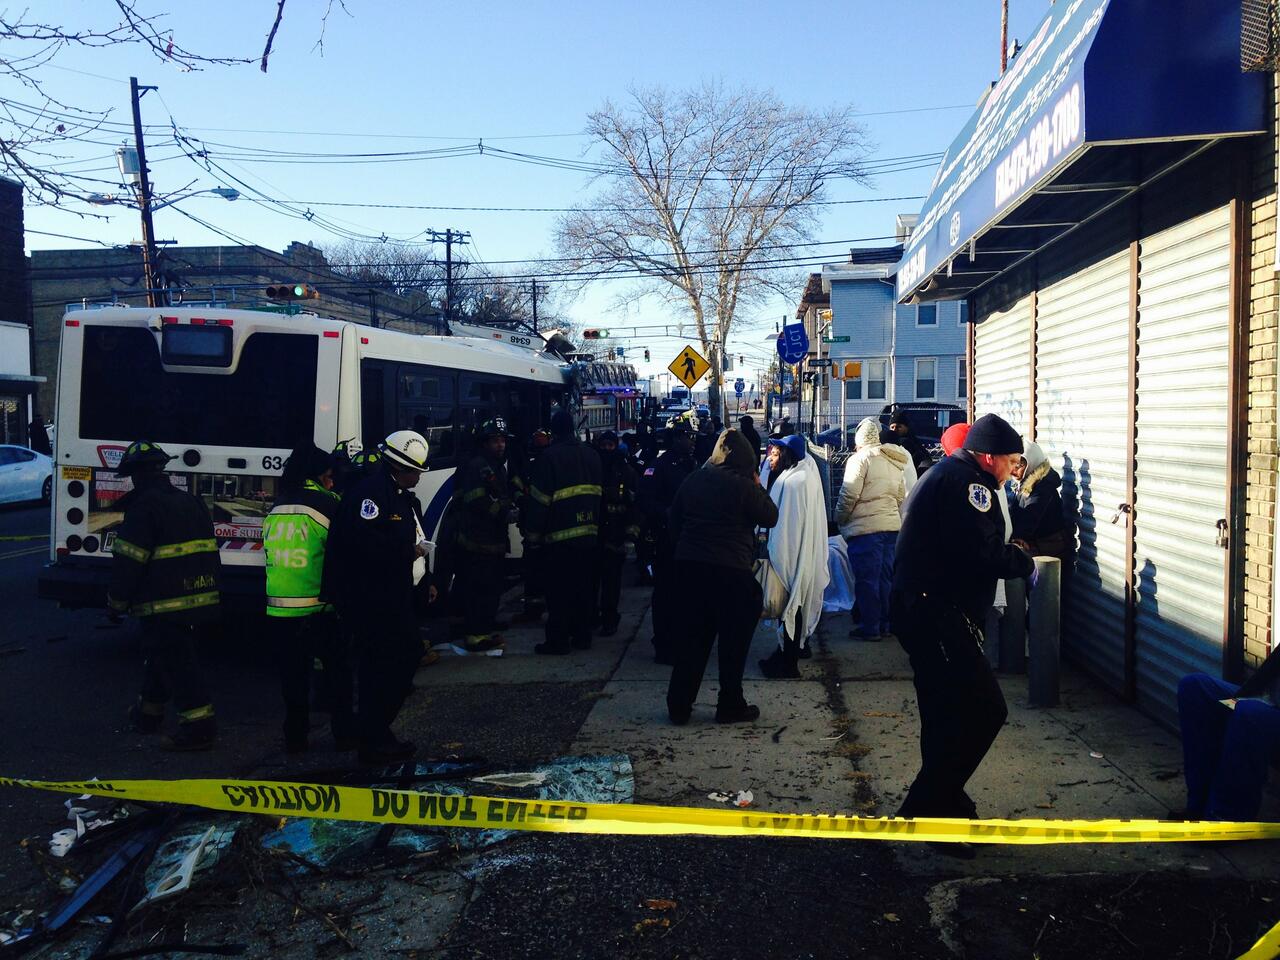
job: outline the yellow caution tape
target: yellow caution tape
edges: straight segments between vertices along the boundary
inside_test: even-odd
[[[0,778],[0,785],[139,801],[180,803],[220,811],[417,826],[466,827],[580,834],[650,835],[766,836],[1017,844],[1128,843],[1280,839],[1280,823],[1135,820],[981,820],[847,816],[835,814],[779,814],[742,810],[577,802],[440,794],[403,790],[286,782],[206,779],[55,782]]]
[[[34,541],[37,540],[48,540],[49,534],[34,534],[32,535],[8,535],[0,536],[0,542]]]
[[[1273,960],[1280,955],[1280,922],[1262,937],[1255,944],[1249,951],[1242,955],[1236,960]]]

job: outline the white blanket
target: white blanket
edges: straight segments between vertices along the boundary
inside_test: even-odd
[[[787,588],[788,600],[779,623],[780,640],[784,624],[793,624],[797,608],[803,612],[804,636],[797,638],[802,646],[816,628],[822,612],[824,591],[829,581],[827,519],[825,500],[817,464],[812,457],[808,457],[776,479],[770,494],[779,510],[779,522],[770,532],[768,546],[770,563]]]

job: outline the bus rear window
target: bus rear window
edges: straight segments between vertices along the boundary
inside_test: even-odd
[[[91,325],[85,327],[79,411],[81,439],[128,441],[145,438],[158,443],[244,447],[290,448],[314,436],[318,345],[315,335],[258,332],[247,337],[234,373],[173,373],[164,371],[154,335],[146,329]]]

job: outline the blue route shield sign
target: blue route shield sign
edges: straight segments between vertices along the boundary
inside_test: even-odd
[[[777,341],[777,350],[780,357],[787,364],[797,364],[808,355],[809,343],[803,323],[785,325]]]
[[[734,389],[736,394],[740,396],[744,393],[745,387],[745,381],[741,378],[735,379]]]

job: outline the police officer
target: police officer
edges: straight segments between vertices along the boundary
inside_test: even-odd
[[[986,754],[1008,715],[1004,698],[982,649],[982,627],[999,579],[1030,576],[1035,564],[1021,548],[1005,542],[1002,516],[996,497],[997,487],[1007,481],[1023,448],[1020,436],[1005,420],[989,413],[975,421],[960,449],[929,470],[917,483],[898,538],[891,606],[892,627],[911,659],[921,719],[921,767],[898,814],[905,816],[972,818],[977,812],[964,787]],[[957,856],[972,857],[971,848],[948,843],[939,849]]]
[[[480,450],[457,472],[451,507],[455,514],[458,566],[456,574],[464,609],[465,648],[471,652],[483,652],[504,646],[502,639],[494,633],[496,616],[504,585],[504,560],[510,549],[508,526],[518,518],[505,464],[507,432],[504,418],[496,417],[484,422],[476,432]]]
[[[653,541],[654,588],[652,610],[654,634],[655,662],[672,666],[680,630],[678,607],[679,585],[674,558],[675,544],[668,531],[667,515],[682,481],[699,466],[693,455],[694,437],[687,423],[681,422],[671,427],[668,449],[653,466],[646,469],[640,487],[640,505],[647,532],[645,536]]]
[[[134,489],[123,499],[124,517],[114,539],[112,573],[107,603],[113,620],[127,614],[139,618],[146,657],[141,695],[130,714],[135,730],[146,733],[158,731],[171,695],[178,712],[179,728],[169,745],[174,749],[191,750],[210,748],[217,732],[214,710],[196,658],[197,632],[216,622],[220,611],[220,560],[209,511],[200,499],[173,486],[163,469],[171,457],[153,443],[138,440],[127,447],[116,473],[132,479]]]
[[[274,633],[285,709],[284,732],[286,752],[302,752],[308,748],[311,677],[315,660],[320,662],[321,694],[330,712],[333,737],[341,750],[354,746],[352,675],[336,625],[332,606],[320,598],[329,530],[340,502],[334,488],[336,471],[348,461],[346,451],[327,454],[310,443],[296,448],[285,465],[280,494],[262,526],[266,573],[266,613]]]
[[[428,444],[421,435],[408,429],[391,433],[379,447],[379,465],[354,478],[343,495],[330,530],[321,596],[335,605],[342,629],[350,635],[358,665],[359,705],[356,723],[361,763],[395,762],[413,756],[414,744],[396,739],[390,728],[412,686],[412,677],[422,655],[415,613],[415,561],[428,555],[418,502],[412,491],[427,468]]]
[[[530,489],[529,515],[526,522],[529,538],[541,547],[545,558],[547,610],[546,640],[535,647],[535,653],[556,655],[591,647],[592,603],[583,599],[595,596],[602,470],[598,453],[574,436],[573,415],[562,409],[551,417],[552,445],[540,456]]]
[[[619,603],[627,540],[635,540],[638,535],[636,508],[637,476],[619,447],[617,433],[605,430],[595,441],[602,463],[602,492],[599,543],[599,634],[606,637],[616,634],[620,620]]]

